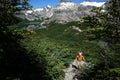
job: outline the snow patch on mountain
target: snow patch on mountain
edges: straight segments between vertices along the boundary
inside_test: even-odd
[[[34,9],[35,10],[30,10],[26,11],[26,13],[39,12],[45,12],[49,11],[52,7],[53,6],[47,5],[46,7]]]
[[[26,14],[30,14],[34,11],[31,10],[28,10],[27,9]]]
[[[39,8],[34,10],[35,11],[39,11],[39,12],[44,10],[44,8]]]

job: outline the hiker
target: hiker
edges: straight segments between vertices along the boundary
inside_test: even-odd
[[[78,67],[78,70],[80,68],[82,63],[84,63],[82,62],[86,60],[85,59],[82,52],[78,52],[77,55],[76,59]]]

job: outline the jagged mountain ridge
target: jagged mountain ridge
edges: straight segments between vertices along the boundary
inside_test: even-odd
[[[18,17],[29,20],[31,21],[40,19],[43,18],[41,19],[49,18],[50,21],[53,20],[51,21],[55,20],[57,22],[61,23],[73,21],[79,21],[81,16],[92,15],[93,15],[92,11],[91,13],[90,10],[95,7],[99,7],[103,5],[105,3],[103,2],[98,2],[100,3],[94,2],[83,2],[79,4],[78,4],[71,2],[62,2],[58,3],[55,7],[52,7],[49,5],[45,7],[32,10],[24,11],[22,11],[16,15]]]

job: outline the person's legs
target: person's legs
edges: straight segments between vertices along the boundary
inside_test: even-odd
[[[81,67],[81,62],[79,61],[77,61],[78,67],[79,70]]]

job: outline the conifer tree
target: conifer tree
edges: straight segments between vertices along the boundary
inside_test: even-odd
[[[111,22],[112,23],[108,26],[113,25],[113,29],[110,29],[113,31],[112,38],[114,38],[115,42],[114,40],[115,43],[117,41],[118,43],[120,36],[120,30],[119,32],[120,28],[120,1],[118,0],[112,0],[108,1],[108,5],[107,9],[106,7],[108,16],[106,17],[110,18],[107,20]]]
[[[105,8],[103,9],[102,7],[98,8],[95,8],[91,11],[93,12],[97,15],[92,16],[88,16],[89,18],[90,19],[88,20],[85,19],[89,19],[87,18],[83,18],[86,20],[84,21],[90,21],[89,26],[96,28],[102,28],[102,31],[101,29],[99,30],[96,29],[96,31],[91,32],[96,35],[96,38],[102,39],[108,42],[113,43],[119,43],[120,41],[119,42],[120,34],[120,30],[119,32],[120,26],[120,2],[117,0],[111,0],[105,3]]]
[[[19,20],[14,17],[14,12],[17,11],[30,8],[29,7],[29,5],[28,0],[0,0],[0,80],[41,80],[51,80],[46,77],[48,77],[45,71],[46,66],[45,66],[46,64],[41,63],[46,61],[45,60],[44,57],[40,58],[42,60],[38,61],[35,59],[37,59],[37,55],[34,51],[28,52],[22,45],[21,47],[20,41],[22,38],[22,36],[17,34],[18,33],[13,33],[15,32],[11,30],[9,26],[15,24],[19,22]],[[41,65],[43,66],[40,66]]]

